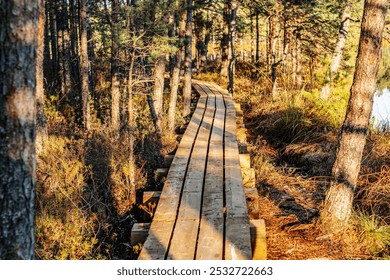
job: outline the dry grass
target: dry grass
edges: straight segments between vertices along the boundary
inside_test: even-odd
[[[367,139],[354,206],[355,213],[351,221],[349,230],[339,235],[329,235],[323,231],[318,216],[321,209],[330,172],[334,159],[337,143],[338,128],[341,119],[340,114],[345,106],[344,98],[342,105],[324,104],[314,98],[310,98],[296,93],[289,99],[282,96],[277,100],[270,100],[265,93],[266,88],[248,96],[248,92],[255,87],[246,82],[238,91],[245,91],[242,99],[250,101],[244,105],[245,122],[249,132],[249,141],[252,146],[250,150],[256,174],[258,191],[261,195],[259,203],[261,218],[265,219],[267,227],[268,257],[272,259],[301,259],[316,258],[339,259],[366,259],[389,258],[390,252],[389,234],[390,210],[390,135],[371,133]],[[335,102],[341,98],[337,97]]]

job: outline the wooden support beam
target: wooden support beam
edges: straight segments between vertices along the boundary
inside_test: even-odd
[[[157,203],[161,195],[161,191],[144,191],[143,194],[143,203],[154,202],[156,202]]]
[[[250,168],[251,166],[251,161],[250,154],[239,154],[240,162],[241,169],[242,168]]]
[[[184,134],[177,134],[176,137],[176,141],[181,142],[181,141],[183,138]]]
[[[237,116],[236,119],[236,123],[239,124],[244,124],[244,118],[241,116]]]
[[[240,128],[245,128],[245,124],[243,123],[237,123],[237,129]]]
[[[250,223],[251,240],[252,246],[252,259],[255,260],[266,260],[267,256],[266,234],[265,222],[262,218],[257,220],[251,220]]]
[[[239,103],[233,102],[234,106],[236,110],[237,111],[241,111],[241,104]]]
[[[184,134],[188,126],[188,124],[184,124],[180,126],[175,129],[176,134]]]
[[[131,243],[132,245],[136,245],[140,243],[143,244],[145,241],[149,233],[149,231],[151,224],[149,223],[135,223],[132,228],[131,233]]]
[[[164,156],[163,167],[165,168],[169,168],[171,165],[174,158],[174,155],[166,155]]]
[[[240,143],[246,143],[247,141],[247,137],[246,132],[247,134],[247,129],[245,128],[237,128],[237,141]]]
[[[200,98],[195,98],[191,99],[191,101],[192,104],[197,104],[197,103],[199,99]]]
[[[247,205],[248,213],[251,220],[260,218],[259,217],[259,199],[258,190],[255,188],[244,188],[246,200]]]
[[[247,144],[245,143],[238,143],[239,154],[244,154],[248,153],[247,146]]]
[[[167,176],[169,169],[167,168],[159,168],[155,170],[156,179],[159,180],[163,178],[163,177],[167,177]]]
[[[243,184],[245,188],[255,188],[255,172],[253,168],[242,168],[241,171],[242,172]]]

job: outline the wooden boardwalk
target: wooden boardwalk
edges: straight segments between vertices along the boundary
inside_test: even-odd
[[[216,84],[203,82],[194,80],[193,86],[200,96],[196,109],[181,141],[170,168],[150,228],[149,233],[139,257],[143,260],[159,260],[163,259],[186,260],[212,260],[251,259],[252,255],[249,217],[248,216],[241,171],[236,131],[236,110],[230,95]]]

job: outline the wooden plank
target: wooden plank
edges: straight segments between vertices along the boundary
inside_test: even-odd
[[[255,176],[255,172],[253,168],[242,168],[241,171],[242,172],[243,184],[245,188],[255,188],[256,186]]]
[[[170,260],[194,260],[195,255],[196,243],[196,237],[198,233],[199,219],[180,219],[176,225],[173,235],[170,248],[167,259]]]
[[[140,243],[143,244],[145,241],[148,235],[150,228],[151,223],[135,223],[132,228],[131,231],[131,243],[132,245],[136,245]]]
[[[166,155],[164,156],[163,167],[168,168],[169,168],[174,158],[174,155]]]
[[[202,198],[203,182],[209,142],[209,137],[211,132],[215,108],[215,96],[210,96],[207,101],[206,112],[200,127],[188,167],[188,171],[185,179],[181,201],[177,219],[171,242],[171,246],[169,252],[169,259],[193,259],[195,255],[195,251],[200,218],[200,214]]]
[[[153,202],[157,202],[159,199],[161,195],[161,191],[144,191],[143,194],[143,203]]]
[[[251,220],[250,223],[251,223],[250,228],[251,235],[252,251],[253,252],[252,259],[255,260],[266,260],[267,254],[266,237],[266,233],[265,222],[262,218],[258,220]]]
[[[236,217],[228,216],[226,220],[226,232],[225,255],[225,260],[248,260],[252,258],[251,241],[250,234],[249,217]]]
[[[247,135],[246,137],[247,129],[245,128],[237,128],[236,133],[238,142],[241,143],[247,143]]]
[[[167,177],[167,173],[168,175],[169,168],[157,168],[155,172],[155,174],[156,180],[160,180],[164,177]]]
[[[223,256],[223,230],[224,226],[223,201],[223,185],[224,181],[223,174],[223,137],[224,131],[225,109],[223,97],[220,93],[216,93],[216,110],[212,132],[210,140],[210,145],[207,163],[202,209],[202,215],[200,225],[196,255],[196,259],[201,260],[222,260]]]
[[[259,218],[259,199],[258,190],[255,188],[244,188],[246,200],[247,205],[248,213],[250,220],[257,219]]]
[[[181,190],[192,148],[205,112],[207,98],[207,94],[203,93],[200,93],[200,97],[195,111],[181,141],[170,168],[160,198],[151,227],[149,235],[140,254],[139,259],[163,259],[166,257],[173,230],[180,198]]]
[[[201,94],[197,109],[193,115],[191,120],[176,153],[169,170],[156,211],[154,218],[154,220],[175,220],[180,198],[180,195],[182,186],[190,156],[192,147],[196,137],[200,124],[202,121],[204,112],[206,107],[207,95],[205,94]]]
[[[149,234],[145,242],[141,252],[138,258],[140,260],[164,260],[166,256],[169,242],[171,235],[173,229],[174,221],[157,221],[153,220],[150,227]]]
[[[239,154],[244,154],[248,153],[248,151],[247,144],[245,143],[238,143]]]
[[[241,168],[250,168],[251,162],[250,154],[239,154],[240,164]]]
[[[251,259],[251,253],[249,221],[246,207],[246,203],[242,179],[236,134],[236,128],[235,121],[236,119],[235,108],[230,95],[226,94],[224,96],[226,108],[225,144],[225,186],[226,208],[226,220],[225,237],[226,241],[225,246],[225,260],[246,259]]]

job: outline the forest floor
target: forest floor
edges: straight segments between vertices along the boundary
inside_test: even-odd
[[[318,129],[314,131],[295,131],[292,136],[288,127],[277,126],[278,121],[283,118],[277,110],[271,113],[252,110],[247,106],[243,106],[248,142],[248,150],[251,154],[252,164],[256,173],[256,184],[259,194],[259,212],[260,218],[265,220],[267,239],[267,258],[279,260],[322,259],[370,259],[378,256],[373,253],[372,242],[365,240],[367,236],[362,230],[356,231],[355,225],[351,225],[351,230],[346,232],[339,236],[334,236],[323,231],[319,219],[321,207],[323,201],[333,159],[337,141],[337,136],[335,132]],[[389,206],[389,195],[384,203]],[[384,148],[389,152],[390,145]],[[389,215],[383,212],[383,216]]]

